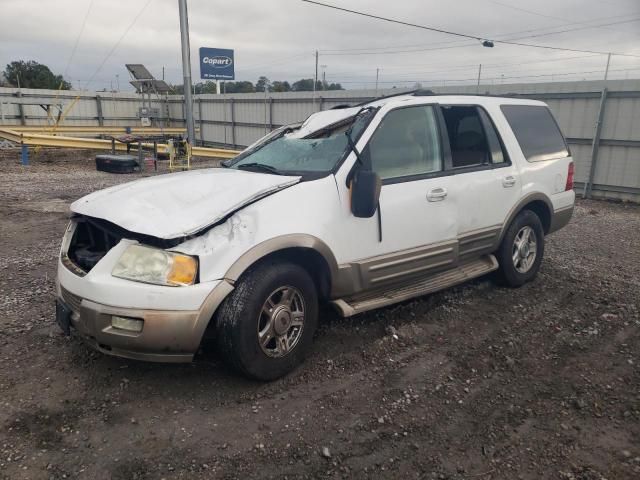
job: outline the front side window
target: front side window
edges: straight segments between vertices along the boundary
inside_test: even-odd
[[[363,153],[370,165],[371,169],[379,175],[382,180],[427,174],[440,171],[442,167],[442,159],[441,146],[436,115],[432,106],[402,107],[391,111],[383,118]]]
[[[507,120],[527,160],[531,162],[547,160],[566,157],[570,155],[563,136],[549,109],[541,105],[502,105],[501,109]]]

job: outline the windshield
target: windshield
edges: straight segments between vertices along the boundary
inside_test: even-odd
[[[255,146],[239,156],[230,168],[249,169],[271,173],[293,173],[297,174],[327,172],[331,171],[342,158],[348,149],[348,141],[345,133],[351,128],[351,137],[356,141],[372,117],[373,110],[369,109],[330,125],[326,125],[300,138],[300,126],[282,128],[264,138]]]

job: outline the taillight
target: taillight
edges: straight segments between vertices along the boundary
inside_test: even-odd
[[[574,186],[574,163],[570,162],[568,166],[568,171],[565,189],[565,191],[573,190]]]

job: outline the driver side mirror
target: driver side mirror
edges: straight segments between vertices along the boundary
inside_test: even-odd
[[[375,213],[378,205],[382,183],[380,177],[374,172],[360,169],[354,174],[351,184],[351,210],[354,216],[360,218],[371,218]]]

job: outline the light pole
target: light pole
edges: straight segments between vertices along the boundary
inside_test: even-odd
[[[604,81],[606,82],[608,75],[611,58],[612,53],[608,53],[607,60],[604,77]]]
[[[316,84],[317,86],[318,76],[318,64],[319,54],[317,49],[315,52],[315,72],[313,88],[313,107],[315,110]]]
[[[187,6],[186,0],[178,0],[180,21],[181,41],[183,76],[183,90],[185,106],[185,116],[187,131],[187,139],[188,143],[193,145],[195,142],[195,132],[193,112],[192,87],[191,74],[190,51],[189,32]]]
[[[322,71],[322,89],[323,91],[327,89],[326,78],[326,71],[327,65],[321,65]]]

